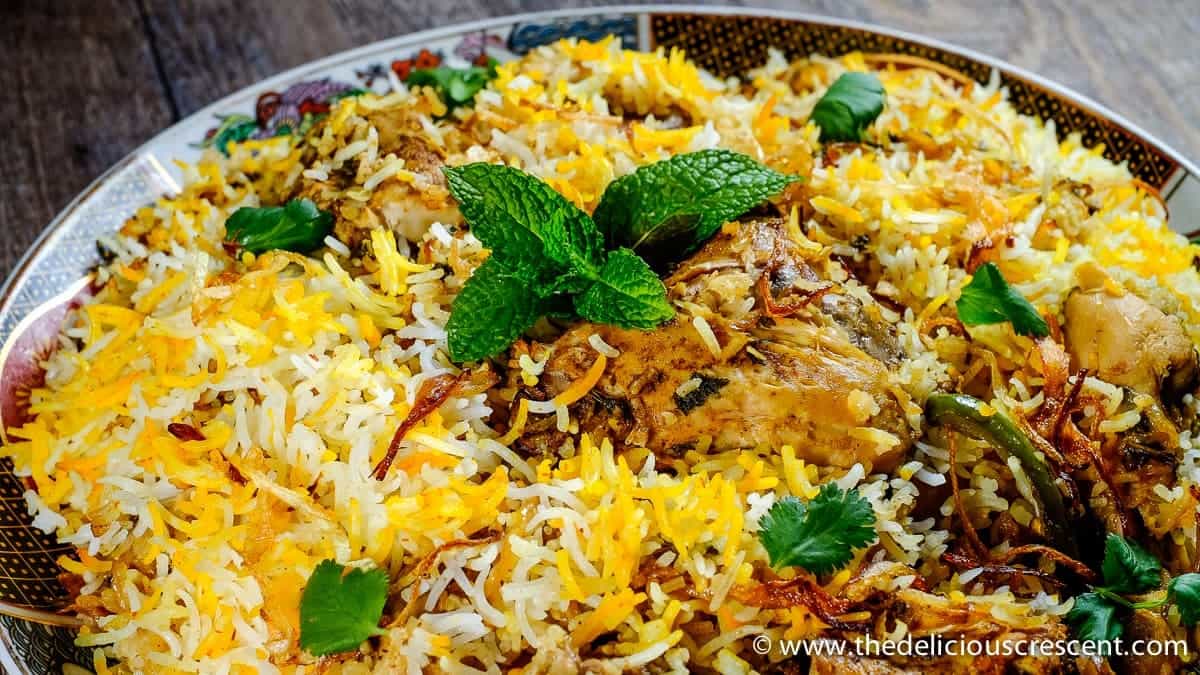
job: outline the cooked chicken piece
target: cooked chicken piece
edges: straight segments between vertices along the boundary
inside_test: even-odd
[[[1165,645],[1168,641],[1180,639],[1174,632],[1160,613],[1144,609],[1135,609],[1124,623],[1125,629],[1123,638],[1127,643],[1140,640],[1146,643],[1155,642]],[[1175,655],[1127,655],[1113,660],[1123,664],[1125,672],[1136,673],[1143,675],[1166,675],[1183,672],[1183,663],[1180,657]]]
[[[334,232],[340,241],[354,248],[375,228],[386,227],[411,241],[417,242],[434,222],[452,223],[462,220],[457,207],[450,195],[441,169],[444,164],[444,155],[428,140],[417,118],[403,109],[389,109],[368,114],[367,118],[379,134],[378,157],[394,154],[405,162],[403,170],[412,174],[411,181],[407,176],[388,178],[375,187],[366,204],[343,196],[342,191],[356,187],[353,183],[355,169],[348,165],[332,172],[327,180],[320,181],[302,177],[295,196],[311,198],[321,209],[332,211],[336,217]]]
[[[845,329],[851,341],[854,345],[892,368],[899,366],[906,355],[898,342],[891,326],[882,318],[878,304],[865,305],[852,296],[830,293],[821,298],[823,311],[839,325]]]
[[[1195,391],[1200,374],[1196,350],[1178,318],[1167,314],[1131,292],[1115,295],[1102,284],[1091,283],[1089,289],[1073,291],[1066,304],[1065,344],[1075,368],[1086,368],[1101,379],[1128,388],[1120,412],[1142,407],[1141,421],[1113,442],[1099,444],[1101,458],[1111,476],[1106,479],[1099,466],[1080,476],[1085,480],[1109,482],[1111,489],[1093,492],[1087,504],[1109,531],[1147,534],[1151,548],[1174,546],[1168,534],[1175,526],[1174,515],[1162,513],[1162,500],[1154,490],[1164,487],[1171,488],[1177,483],[1177,466],[1183,452],[1178,437],[1186,406],[1179,405],[1183,395]],[[1186,571],[1192,556],[1161,555],[1173,571]]]
[[[835,303],[842,322],[822,312],[814,296],[831,291],[833,284],[818,278],[780,220],[744,222],[734,234],[721,233],[666,280],[670,298],[683,308],[676,318],[651,331],[628,330],[610,326],[586,324],[575,327],[557,341],[537,388],[523,390],[523,396],[544,400],[561,393],[584,374],[598,356],[588,339],[594,333],[618,351],[589,395],[570,407],[579,431],[672,456],[706,441],[716,450],[791,444],[799,457],[822,464],[848,468],[858,461],[877,470],[889,470],[904,454],[913,440],[887,366],[857,345],[872,349],[889,342],[899,352],[886,328],[870,319],[848,320],[855,312],[866,313],[860,301],[843,300]],[[526,453],[543,454],[556,452],[569,438],[556,429],[554,416],[532,417],[518,443]],[[719,353],[713,353],[701,332],[705,321],[719,344]],[[855,330],[869,326],[869,334]]]
[[[1195,348],[1178,318],[1166,314],[1132,293],[1114,295],[1102,288],[1093,290],[1078,290],[1072,293],[1066,302],[1066,346],[1077,366],[1094,372],[1100,379],[1160,398],[1183,394],[1195,388],[1200,369]]]

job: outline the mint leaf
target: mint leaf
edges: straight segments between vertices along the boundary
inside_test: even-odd
[[[474,235],[500,259],[527,263],[541,269],[548,269],[547,262],[555,263],[558,272],[568,272],[578,268],[598,268],[603,258],[603,240],[592,219],[542,181],[515,168],[483,163],[476,163],[457,167],[444,167],[449,187]]]
[[[382,569],[365,570],[356,568],[345,574],[345,567],[331,560],[326,560],[318,564],[307,582],[300,601],[300,619],[301,623],[300,646],[315,656],[320,656],[353,650],[371,636],[382,635],[385,631],[378,626],[387,597],[389,582],[388,574]]]
[[[332,214],[322,211],[309,199],[290,200],[284,207],[241,207],[228,217],[225,224],[227,241],[234,242],[244,249],[256,254],[279,249],[303,253],[307,253],[321,246],[325,238],[332,230],[334,219]]]
[[[1015,332],[1021,335],[1044,337],[1049,334],[1048,326],[1032,305],[1019,293],[1010,287],[995,264],[988,262],[978,268],[969,284],[963,288],[956,304],[957,314],[964,325],[971,326],[1010,322]]]
[[[404,82],[409,86],[432,86],[448,107],[452,108],[470,103],[478,92],[495,76],[495,67],[491,64],[487,67],[472,66],[465,68],[455,68],[444,66],[428,69],[417,69],[412,71]]]
[[[861,141],[866,130],[882,111],[886,96],[883,86],[873,73],[849,72],[840,76],[827,90],[812,111],[811,120],[821,129],[820,138],[822,142],[836,141],[853,142]]]
[[[824,574],[843,567],[853,558],[853,549],[863,547],[876,539],[874,511],[869,502],[856,491],[843,491],[836,483],[828,483],[822,486],[816,497],[806,504],[795,497],[788,496],[775,503],[759,522],[759,538],[768,553],[772,567],[799,566],[815,574]]]
[[[686,255],[704,243],[727,221],[741,215],[801,178],[779,173],[742,154],[720,148],[681,155],[640,168],[633,173],[620,178],[609,185],[594,213],[594,218],[609,245],[630,247],[657,267]]]
[[[543,303],[534,292],[536,272],[528,265],[504,261],[494,255],[477,268],[453,302],[446,328],[450,358],[457,362],[472,361],[499,354],[524,332],[530,328],[543,313]]]
[[[1135,542],[1116,534],[1110,533],[1106,539],[1104,556],[1101,569],[1104,577],[1106,589],[1120,594],[1137,594],[1159,586],[1161,582],[1161,565],[1155,557]]]
[[[1117,619],[1118,606],[1112,601],[1096,593],[1090,592],[1076,596],[1072,609],[1066,614],[1066,619],[1075,629],[1076,637],[1080,640],[1099,642],[1109,641],[1121,636],[1124,627]]]
[[[651,329],[674,316],[674,310],[666,298],[666,290],[662,282],[644,260],[631,250],[622,248],[611,252],[599,273],[599,278],[580,295],[575,297],[575,307],[581,317],[593,322],[611,324],[627,328]]]
[[[1200,621],[1200,574],[1194,573],[1187,573],[1173,579],[1168,586],[1168,594],[1178,607],[1182,622],[1188,626],[1193,626]]]

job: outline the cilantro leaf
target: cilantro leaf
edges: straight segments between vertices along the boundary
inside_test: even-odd
[[[801,178],[779,173],[743,154],[723,149],[714,149],[679,155],[643,167],[610,183],[594,213],[595,220],[610,246],[627,246],[659,267],[695,250],[717,232],[724,222],[741,215]]]
[[[1066,619],[1075,629],[1077,639],[1100,642],[1114,640],[1123,633],[1123,626],[1117,619],[1118,606],[1112,601],[1097,593],[1091,592],[1076,596],[1072,609],[1066,614]]]
[[[1192,626],[1200,622],[1200,574],[1194,573],[1185,573],[1171,580],[1168,586],[1168,595],[1178,607],[1181,620],[1185,625]]]
[[[1156,587],[1160,584],[1162,568],[1158,560],[1134,541],[1110,532],[1106,539],[1104,556],[1101,569],[1105,582],[1105,588],[1110,591],[1125,594],[1141,593]]]
[[[811,119],[821,129],[820,138],[822,142],[835,141],[860,142],[866,130],[882,111],[887,94],[878,78],[872,73],[848,72],[840,76],[827,90],[813,109]]]
[[[499,354],[534,324],[548,306],[530,289],[536,282],[536,271],[528,265],[518,261],[507,262],[494,255],[477,268],[453,302],[446,327],[449,353],[452,360],[459,362],[472,361]]]
[[[490,63],[488,67],[473,66],[465,68],[455,68],[447,66],[439,66],[435,68],[413,70],[404,81],[409,86],[429,86],[434,88],[449,108],[470,104],[475,96],[495,75],[495,67]]]
[[[773,505],[759,522],[759,538],[768,553],[772,567],[799,566],[815,574],[824,574],[843,567],[853,558],[853,549],[863,547],[876,539],[874,511],[869,502],[856,491],[844,491],[833,482],[822,486],[816,497],[806,504],[795,497],[785,497]]]
[[[300,619],[301,623],[300,646],[315,656],[320,656],[353,650],[371,636],[382,635],[385,631],[378,626],[387,597],[389,582],[388,574],[382,569],[365,570],[356,568],[345,574],[345,567],[331,560],[326,560],[318,564],[307,582],[300,601]]]
[[[332,230],[334,219],[332,214],[321,210],[309,199],[290,200],[284,207],[241,207],[226,219],[226,240],[236,243],[246,250],[256,254],[277,249],[306,253],[319,247]]]
[[[591,218],[542,181],[515,168],[484,163],[475,163],[462,166],[443,168],[450,189],[474,235],[499,258],[527,263],[539,268],[547,268],[547,261],[555,263],[557,272],[566,272],[576,267],[600,267],[604,241]]]
[[[596,280],[580,295],[575,297],[575,307],[580,316],[590,321],[646,330],[653,328],[674,315],[674,309],[668,301],[663,283],[645,261],[631,250],[622,248],[610,253]]]
[[[1049,334],[1048,326],[1032,305],[1019,293],[1010,287],[995,264],[988,262],[977,269],[970,283],[963,287],[960,297],[956,304],[958,317],[963,324],[969,326],[1010,322],[1015,332],[1021,335],[1044,337]]]

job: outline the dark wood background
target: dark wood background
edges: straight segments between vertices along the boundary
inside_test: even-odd
[[[0,0],[0,40],[9,61],[0,70],[0,279],[4,276],[57,211],[102,171],[162,129],[216,99],[280,71],[329,54],[380,39],[447,24],[526,11],[616,3],[572,0],[332,0]],[[980,0],[952,5],[935,0],[751,0],[713,4],[751,4],[852,18],[908,30],[973,48],[1032,70],[1100,101],[1194,160],[1200,157],[1200,14],[1195,0],[1140,2],[1104,0]]]

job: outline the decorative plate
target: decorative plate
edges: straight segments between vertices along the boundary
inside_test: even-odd
[[[768,47],[780,48],[789,59],[815,53],[838,55],[853,51],[912,55],[942,63],[983,82],[996,70],[1018,111],[1054,120],[1060,133],[1080,132],[1087,145],[1103,144],[1106,158],[1127,162],[1133,175],[1159,191],[1174,213],[1200,214],[1200,169],[1169,148],[1094,102],[1027,72],[981,54],[901,32],[852,22],[789,13],[678,6],[650,6],[585,9],[520,15],[443,28],[379,42],[296,68],[222,99],[164,131],[101,176],[58,215],[19,263],[0,291],[0,431],[20,421],[24,396],[40,377],[39,362],[52,345],[66,313],[88,290],[87,273],[99,260],[96,236],[115,231],[137,208],[178,187],[171,159],[195,160],[203,147],[251,138],[301,132],[329,108],[330,101],[354,89],[388,90],[393,73],[402,80],[409,70],[446,62],[457,66],[492,58],[505,61],[562,38],[573,37],[595,40],[616,34],[628,48],[682,47],[696,63],[721,76],[738,75],[765,62]],[[81,672],[68,664],[90,670],[93,655],[73,646],[72,619],[55,613],[67,593],[58,580],[57,558],[69,549],[32,527],[23,496],[25,487],[6,462],[0,466],[0,668],[9,673]]]

